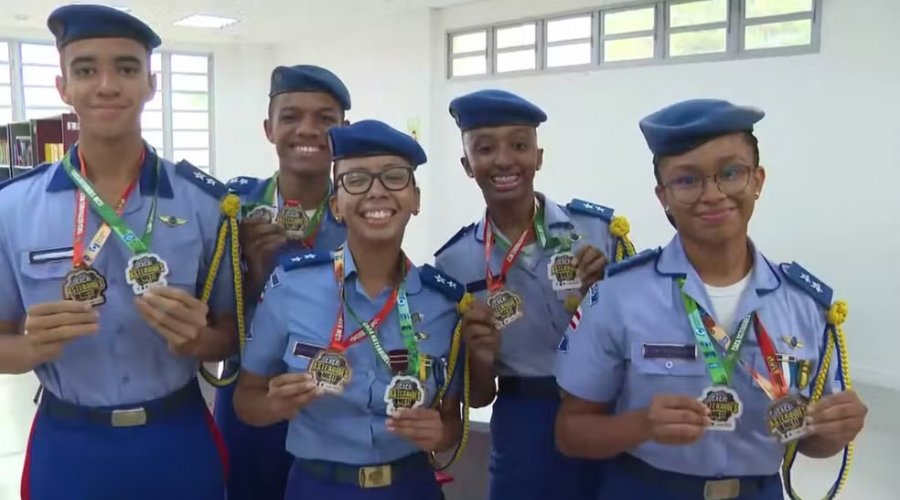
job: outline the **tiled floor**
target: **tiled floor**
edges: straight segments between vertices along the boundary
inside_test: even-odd
[[[895,461],[900,445],[900,393],[867,386],[858,389],[871,409],[867,427],[857,442],[855,459],[850,478],[843,493],[839,498],[853,500],[895,500],[900,498],[900,480],[897,476],[899,470]],[[0,500],[14,500],[19,498],[19,481],[27,436],[34,407],[31,401],[37,386],[33,374],[18,377],[0,376],[0,403],[3,409],[0,413]],[[799,495],[808,500],[820,499],[834,480],[839,464],[837,459],[822,461],[801,459],[795,469],[794,476]],[[463,461],[484,462],[474,457],[466,456]],[[482,482],[484,477],[471,477],[475,481]],[[467,490],[483,490],[477,486]],[[463,467],[468,470],[483,467]]]

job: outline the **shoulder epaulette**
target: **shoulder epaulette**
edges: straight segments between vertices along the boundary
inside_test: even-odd
[[[23,179],[31,177],[47,170],[53,163],[43,163],[22,173],[4,181],[0,182],[0,190]],[[16,167],[10,167],[11,169]]]
[[[203,191],[212,196],[217,200],[220,200],[227,194],[228,188],[222,183],[185,160],[183,160],[175,165],[175,170],[178,175],[188,180]]]
[[[600,218],[607,222],[611,221],[614,213],[614,209],[604,206],[577,199],[573,199],[566,207],[573,212]]]
[[[419,272],[420,278],[423,284],[442,293],[454,302],[459,302],[462,298],[465,292],[464,285],[433,267],[427,264],[419,268]]]
[[[285,271],[289,271],[300,268],[323,264],[327,262],[329,263],[333,261],[333,254],[329,251],[309,251],[307,252],[295,252],[284,255],[280,257],[279,262],[281,266]]]
[[[799,287],[809,295],[819,304],[827,309],[831,307],[833,296],[833,290],[827,285],[810,273],[796,262],[786,263],[781,264],[781,268],[789,282]]]
[[[606,270],[606,276],[609,277],[613,276],[622,272],[652,261],[655,261],[661,252],[661,248],[656,248],[652,249],[647,249],[628,258],[616,263],[607,265]]]
[[[459,240],[467,234],[471,229],[475,227],[474,222],[462,228],[454,235],[441,247],[434,253],[435,258],[436,257]]]
[[[229,180],[226,184],[228,191],[234,194],[241,195],[246,195],[252,192],[253,189],[257,186],[260,181],[258,178],[250,177],[240,176]]]

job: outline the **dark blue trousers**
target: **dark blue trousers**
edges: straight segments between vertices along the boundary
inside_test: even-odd
[[[389,486],[377,488],[362,488],[353,484],[328,480],[309,473],[304,470],[295,462],[290,471],[287,487],[284,500],[308,500],[312,499],[325,500],[442,500],[443,497],[432,468],[425,463],[413,470],[406,471]]]

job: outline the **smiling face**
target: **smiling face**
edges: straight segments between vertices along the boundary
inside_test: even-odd
[[[765,170],[758,163],[755,147],[744,133],[736,133],[715,138],[688,152],[677,156],[664,157],[659,161],[658,170],[659,184],[656,188],[656,194],[660,202],[675,221],[679,234],[683,237],[702,244],[718,245],[746,234],[749,221],[765,180]]]
[[[328,145],[327,133],[330,128],[341,125],[344,118],[342,107],[335,98],[324,92],[288,92],[275,95],[270,101],[269,118],[263,122],[267,138],[276,148],[281,167],[296,175],[307,176],[327,175],[331,166],[331,156]]]
[[[406,227],[411,216],[419,212],[420,202],[420,191],[415,185],[414,172],[408,161],[398,156],[374,156],[338,160],[335,166],[335,193],[331,200],[332,210],[336,217],[346,222],[348,234],[367,244],[375,244],[401,241]]]
[[[156,82],[149,70],[149,52],[144,46],[134,40],[122,38],[96,38],[76,41],[68,44],[61,50],[61,68],[64,75],[57,78],[57,87],[62,101],[73,107],[79,118],[80,132],[107,139],[112,139],[140,132],[140,118],[144,105],[151,100],[156,90]]]
[[[533,183],[536,171],[541,168],[544,150],[538,148],[536,129],[532,126],[502,126],[466,131],[463,135],[465,157],[460,160],[467,174],[475,180],[487,202],[503,202],[533,197]]]

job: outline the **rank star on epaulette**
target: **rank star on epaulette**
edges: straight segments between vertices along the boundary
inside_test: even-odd
[[[317,258],[316,254],[312,253],[308,253],[301,256],[296,256],[292,258],[291,259],[292,262],[302,262],[306,260],[311,260]]]
[[[454,289],[456,288],[456,283],[448,280],[443,276],[440,274],[436,274],[435,277],[435,281],[440,284],[448,287]]]
[[[194,171],[194,175],[197,179],[202,180],[205,182],[209,185],[215,185],[216,181],[199,171]]]

